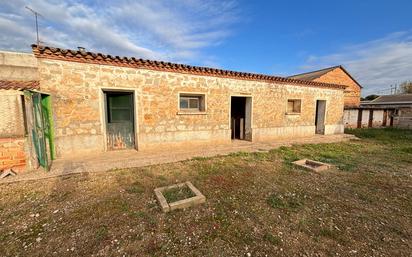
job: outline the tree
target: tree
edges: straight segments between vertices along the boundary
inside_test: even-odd
[[[379,98],[379,95],[371,94],[373,95],[369,95],[364,98],[363,99],[363,100],[367,100],[370,101],[376,99],[378,96]]]
[[[400,84],[400,93],[403,94],[412,94],[412,81],[405,81]]]

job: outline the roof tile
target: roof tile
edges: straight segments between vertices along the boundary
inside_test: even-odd
[[[39,81],[20,81],[0,80],[0,89],[7,90],[22,90],[35,89],[39,89]]]
[[[109,55],[105,55],[101,53],[94,53],[77,50],[62,49],[53,47],[32,45],[33,54],[38,58],[43,58],[78,62],[120,66],[135,68],[141,68],[171,72],[176,72],[207,76],[214,76],[238,79],[263,81],[268,82],[276,82],[288,84],[335,89],[345,89],[346,86],[335,84],[301,80],[261,74],[257,74],[241,72],[204,67],[193,66],[168,62],[147,60],[141,59],[122,57]]]

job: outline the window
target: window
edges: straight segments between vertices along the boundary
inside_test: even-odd
[[[204,112],[205,110],[205,95],[197,94],[180,94],[179,97],[179,107],[180,111],[199,112]]]
[[[108,116],[108,123],[116,123],[129,122],[132,120],[133,116],[133,108],[132,110],[133,103],[132,94],[130,93],[109,93],[111,94],[107,94]]]
[[[301,113],[301,100],[299,99],[288,99],[287,108],[287,113],[290,114],[296,114]]]

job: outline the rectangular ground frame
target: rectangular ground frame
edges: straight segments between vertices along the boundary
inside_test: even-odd
[[[295,165],[312,171],[319,172],[324,171],[332,167],[332,165],[317,161],[307,159],[304,159],[292,162]]]
[[[188,182],[173,185],[164,187],[157,188],[154,190],[156,197],[158,201],[161,206],[163,212],[167,212],[178,209],[183,209],[203,203],[206,201],[206,198],[196,187],[195,188],[191,182],[187,181]],[[185,199],[170,203],[168,203],[165,197],[164,198],[163,192],[167,190],[179,187],[183,187],[186,186],[193,192],[195,196]]]

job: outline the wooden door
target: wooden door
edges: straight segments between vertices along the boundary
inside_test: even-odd
[[[315,125],[316,127],[316,134],[324,134],[325,132],[325,121],[326,105],[326,101],[324,100],[317,100],[316,107]]]
[[[133,93],[125,92],[105,92],[106,104],[106,117],[107,121],[106,125],[107,131],[107,149],[111,150],[130,149],[135,148],[134,123],[134,108]]]

